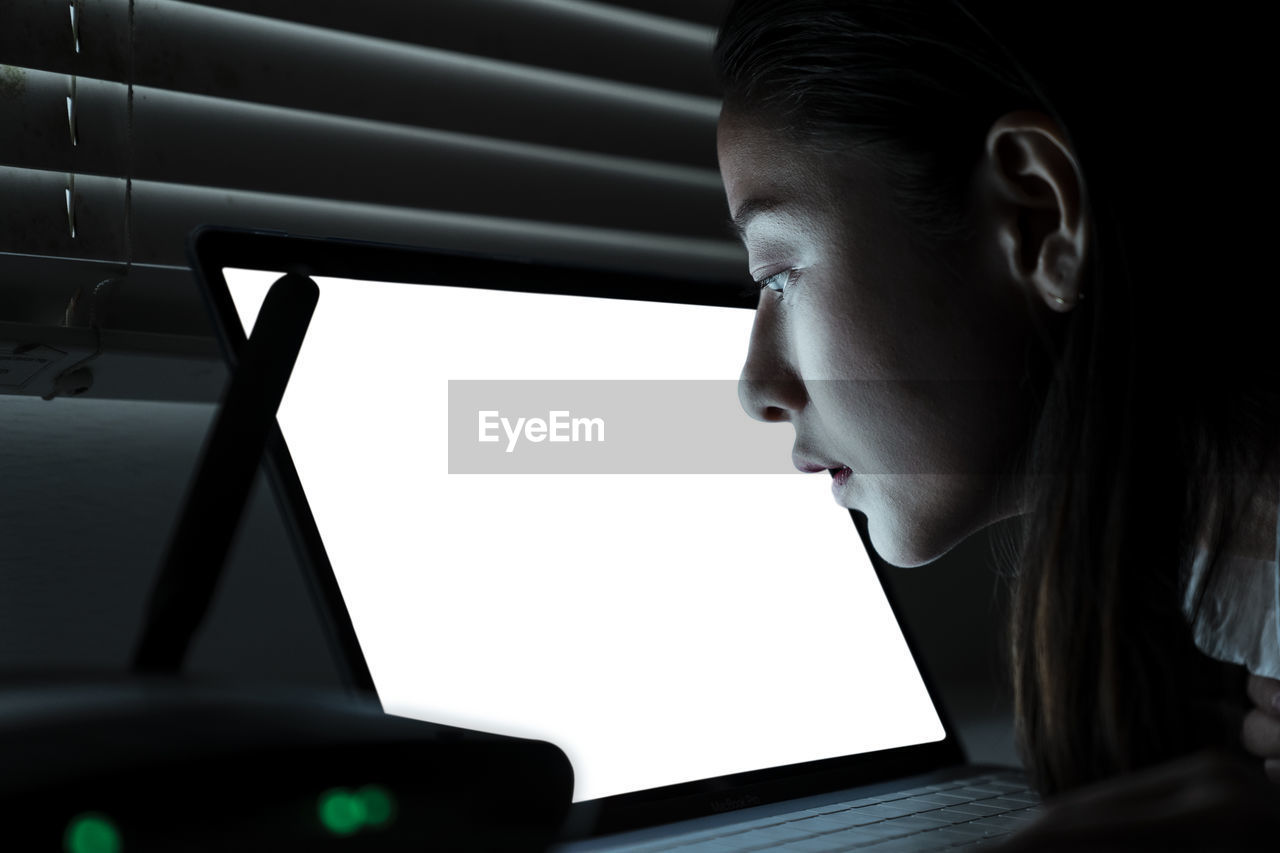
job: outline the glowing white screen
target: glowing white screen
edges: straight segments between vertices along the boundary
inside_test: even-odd
[[[737,379],[754,314],[742,309],[318,278],[321,295],[278,417],[380,698],[388,713],[553,742],[567,753],[575,770],[575,801],[751,770],[940,740],[945,734],[847,512],[833,502],[826,475],[448,475],[447,470],[447,381],[453,379]],[[243,323],[248,330],[276,273],[227,269],[226,278]],[[760,452],[789,458],[794,432],[778,424],[760,424]]]

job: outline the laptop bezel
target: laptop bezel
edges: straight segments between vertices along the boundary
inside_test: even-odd
[[[255,269],[311,276],[454,286],[755,309],[757,297],[739,280],[676,278],[597,266],[575,265],[440,249],[202,225],[189,236],[187,253],[225,359],[233,370],[247,338],[223,274],[225,268]],[[945,732],[940,741],[721,776],[574,803],[566,827],[565,839],[593,837],[891,780],[963,764],[965,760],[949,716],[883,573],[892,570],[871,547],[864,516],[850,509],[850,514]],[[378,701],[375,686],[285,441],[277,423],[269,436],[263,465],[349,692],[366,701]]]

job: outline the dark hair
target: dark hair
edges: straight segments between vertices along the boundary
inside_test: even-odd
[[[1041,405],[1014,457],[1032,498],[1015,552],[1010,643],[1018,733],[1024,756],[1043,793],[1052,793],[1172,757],[1202,745],[1236,745],[1213,712],[1212,701],[1222,695],[1222,671],[1196,650],[1181,608],[1181,581],[1204,530],[1211,564],[1216,563],[1243,507],[1275,472],[1280,434],[1279,353],[1270,352],[1279,315],[1274,274],[1260,287],[1250,261],[1269,240],[1232,253],[1230,238],[1262,239],[1262,226],[1224,220],[1247,200],[1236,175],[1214,183],[1233,109],[1248,105],[1250,76],[1243,68],[1211,62],[1215,23],[1202,15],[1181,23],[1146,10],[1130,21],[1114,8],[1056,5],[1052,23],[1034,19],[1037,4],[970,0],[946,3],[903,0],[738,0],[728,11],[714,51],[727,109],[787,133],[801,146],[862,152],[887,171],[903,209],[926,236],[942,241],[965,236],[966,193],[993,120],[1012,109],[1035,109],[1052,117],[1066,134],[1084,176],[1092,232],[1080,306],[1043,324],[1027,377]]]

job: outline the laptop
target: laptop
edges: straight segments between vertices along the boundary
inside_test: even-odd
[[[731,282],[274,233],[203,227],[189,241],[191,261],[229,361],[234,364],[272,283],[288,272],[316,282],[320,294],[268,442],[266,468],[351,690],[397,716],[554,743],[570,758],[574,773],[573,804],[556,849],[568,853],[614,850],[919,850],[976,844],[1027,825],[1039,807],[1016,769],[968,765],[882,584],[863,516],[837,506],[820,478],[803,476],[790,465],[791,431],[753,421],[740,410],[735,387],[753,318],[756,293]]]

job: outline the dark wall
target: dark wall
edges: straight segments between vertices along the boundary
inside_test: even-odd
[[[128,663],[148,593],[213,412],[211,405],[0,396],[0,474],[5,485],[0,521],[0,670],[85,669],[123,671]],[[260,480],[248,508],[210,618],[192,650],[191,671],[195,674],[337,687],[337,671],[273,501]]]
[[[994,550],[998,535],[1018,524],[1014,519],[978,533],[932,564],[908,569],[890,569],[884,578],[899,608],[900,615],[957,728],[961,741],[973,761],[1018,764],[1012,731],[1012,704],[1007,667],[1005,624],[1009,599],[1007,578],[998,570]]]

